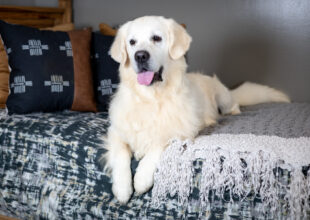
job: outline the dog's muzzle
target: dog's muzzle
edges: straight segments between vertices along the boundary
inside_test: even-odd
[[[152,70],[150,70],[149,64],[150,56],[149,52],[145,50],[141,50],[136,52],[134,57],[139,71],[137,77],[138,82],[139,84],[149,86],[158,81],[162,81],[162,77],[163,67],[162,65],[157,72],[155,72]]]

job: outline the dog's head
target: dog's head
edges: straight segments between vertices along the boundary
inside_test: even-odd
[[[162,82],[165,78],[165,73],[173,61],[182,59],[189,48],[191,42],[191,38],[184,28],[172,19],[167,19],[163,17],[155,16],[145,16],[128,22],[121,26],[112,45],[110,52],[113,59],[122,65],[132,68],[137,75],[137,82],[142,85],[151,85],[157,82]]]

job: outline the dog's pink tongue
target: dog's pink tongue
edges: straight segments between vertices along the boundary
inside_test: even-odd
[[[137,76],[138,83],[142,85],[150,85],[152,81],[154,76],[154,72],[147,71],[147,72],[138,73]]]

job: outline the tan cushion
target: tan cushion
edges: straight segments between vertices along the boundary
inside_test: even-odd
[[[8,59],[1,39],[0,42],[0,108],[5,108],[5,104],[8,96],[9,90],[8,88],[9,76]]]
[[[58,31],[63,31],[65,32],[74,30],[74,25],[73,23],[69,23],[67,24],[62,24],[51,27],[45,28],[41,28],[41,30],[45,30]]]
[[[9,91],[8,87],[10,86],[8,84],[9,80],[9,73],[8,60],[6,52],[5,52],[2,40],[0,40],[0,108],[5,108],[5,104],[8,96]],[[67,23],[69,24],[62,24],[54,26],[55,27],[43,28],[42,30],[64,31],[70,31],[74,30],[74,25],[71,23]]]
[[[108,36],[114,36],[116,35],[117,29],[115,29],[111,27],[108,24],[102,23],[99,24],[99,29],[101,33],[102,34]]]

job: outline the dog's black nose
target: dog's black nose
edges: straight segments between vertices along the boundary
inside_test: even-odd
[[[147,51],[143,50],[139,51],[138,50],[135,54],[135,60],[139,63],[144,63],[148,61],[150,57],[150,55]]]

